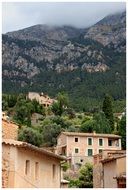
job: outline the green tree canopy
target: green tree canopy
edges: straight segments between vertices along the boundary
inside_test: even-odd
[[[93,130],[97,132],[98,133],[104,133],[108,134],[111,133],[111,128],[108,120],[105,116],[104,112],[98,112],[100,113],[95,113],[93,117],[93,118],[95,122],[95,124]]]
[[[60,93],[58,93],[57,98],[57,102],[54,102],[51,109],[52,109],[52,112],[56,115],[60,115],[60,117],[65,110],[68,105],[68,95],[66,93],[62,92]]]
[[[96,124],[94,120],[92,119],[90,120],[88,120],[82,124],[80,128],[80,132],[91,133],[94,131],[95,124]]]
[[[52,146],[56,145],[57,141],[57,136],[60,134],[61,130],[61,126],[54,123],[55,124],[47,125],[43,126],[43,130],[42,134],[43,138],[43,144],[46,146]]]
[[[79,187],[82,188],[93,188],[93,167],[91,163],[87,163],[80,169],[79,182]]]
[[[40,146],[42,143],[42,136],[38,131],[28,127],[23,127],[25,128],[21,128],[20,132],[19,130],[18,140],[21,141],[27,142],[36,146]]]
[[[105,114],[105,115],[108,120],[111,127],[111,131],[114,131],[114,118],[113,113],[112,102],[112,98],[108,95],[106,95],[103,102],[103,106],[102,109]]]

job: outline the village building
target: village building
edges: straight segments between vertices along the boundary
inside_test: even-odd
[[[98,134],[94,132],[95,133],[86,133],[68,132],[63,132],[58,136],[57,140],[56,153],[60,155],[64,155],[66,156],[71,167],[71,168],[76,169],[87,162],[89,162],[93,163],[93,155],[97,154],[107,149],[114,150],[121,150],[121,137],[117,135],[111,134]]]
[[[126,151],[120,150],[105,150],[101,153],[96,155],[94,155],[93,176],[93,187],[96,188],[126,188]]]
[[[66,159],[63,157],[58,155],[46,150],[46,149],[36,147],[26,142],[22,142],[17,140],[18,128],[20,127],[10,121],[8,121],[4,119],[2,119],[2,187],[5,188],[59,188],[61,187],[61,179],[63,184],[64,184],[63,179],[62,180],[61,178],[61,161]]]
[[[52,105],[55,101],[55,100],[50,98],[48,95],[44,95],[44,93],[30,92],[29,92],[27,97],[31,100],[35,100],[34,99],[38,102],[40,103],[38,104],[40,104],[47,108],[48,107]]]

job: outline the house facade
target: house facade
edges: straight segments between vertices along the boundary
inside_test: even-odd
[[[44,95],[43,93],[31,92],[29,92],[28,94],[28,98],[31,100],[35,100],[34,99],[38,102],[40,103],[38,104],[40,104],[47,108],[48,107],[53,104],[53,103],[55,100],[50,98],[48,95]]]
[[[106,149],[115,150],[121,150],[121,137],[117,135],[109,134],[96,134],[95,132],[93,133],[85,133],[67,132],[62,132],[58,137],[57,142],[56,153],[60,155],[65,155],[69,160],[69,162],[71,166],[76,168],[86,163],[87,162],[92,162],[93,164],[93,155],[97,154],[101,152]]]
[[[117,151],[108,150],[104,150],[102,153],[95,155],[94,156],[93,176],[93,187],[96,188],[125,188],[126,186],[126,151],[122,151],[117,150]]]
[[[2,187],[5,188],[60,188],[61,186],[61,161],[66,159],[63,157],[58,155],[46,150],[46,149],[41,148],[37,147],[25,142],[17,141],[18,126],[15,124],[11,122],[5,121],[7,120],[2,120],[2,133],[3,131],[2,140]]]
[[[63,158],[45,150],[41,149],[38,148],[30,144],[23,142],[17,141],[10,139],[4,139],[2,143],[2,150],[3,148],[2,157],[2,187],[7,188],[57,188],[61,187],[61,177],[60,173],[61,169],[60,162]]]

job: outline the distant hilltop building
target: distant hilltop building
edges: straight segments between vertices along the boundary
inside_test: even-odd
[[[48,95],[44,95],[43,91],[42,93],[33,92],[29,92],[28,94],[28,98],[31,100],[35,100],[34,99],[38,102],[40,103],[38,104],[40,104],[47,108],[48,107],[54,103],[55,101],[55,99],[51,99]]]

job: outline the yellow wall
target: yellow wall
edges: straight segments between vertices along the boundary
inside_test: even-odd
[[[113,161],[112,161],[105,163],[103,167],[104,175],[104,182],[103,187],[108,188],[117,188],[117,180],[112,177],[116,177],[116,169],[117,171],[116,164],[116,160],[115,160]]]
[[[126,157],[121,157],[123,158],[118,158],[117,161],[117,167],[116,165],[117,169],[117,175],[119,175],[124,172],[126,172]]]
[[[37,153],[38,152],[27,150],[29,149],[20,148],[13,146],[9,149],[9,145],[3,145],[3,159],[5,159],[5,151],[7,155],[7,151],[9,156],[10,154],[11,156],[11,157],[8,157],[8,163],[10,163],[10,159],[11,161],[11,165],[9,164],[8,169],[9,173],[8,179],[11,183],[12,184],[8,183],[9,185],[5,187],[7,187],[14,188],[12,187],[21,188],[30,188],[28,187],[35,188],[59,188],[60,186],[60,162],[59,160],[52,157]],[[25,166],[26,160],[30,160],[30,174],[28,175],[25,174]],[[37,179],[35,179],[35,162],[38,162],[39,164],[39,178]],[[56,165],[56,174],[54,180],[53,177],[53,164]],[[12,163],[12,154],[13,156],[13,161]],[[4,175],[3,177],[3,182],[4,180]],[[3,168],[3,172],[5,168]]]

